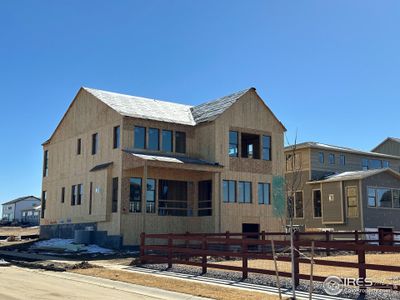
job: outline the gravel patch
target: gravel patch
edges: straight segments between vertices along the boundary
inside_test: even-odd
[[[249,273],[247,280],[242,280],[242,276],[241,272],[217,270],[209,269],[206,274],[201,275],[201,268],[199,267],[182,265],[175,265],[170,269],[167,268],[167,264],[148,264],[141,266],[150,269],[164,271],[168,270],[173,272],[218,279],[237,281],[242,281],[248,283],[262,285],[272,286],[276,287],[276,277],[271,275]],[[365,299],[370,300],[400,300],[400,292],[382,289],[368,289],[365,294]],[[337,296],[352,299],[356,299],[360,297],[359,289],[346,287],[340,295]],[[290,278],[280,277],[281,289],[291,289],[291,282]],[[314,282],[314,292],[323,295],[328,295],[324,292],[322,282]],[[300,284],[297,290],[309,292],[309,281],[304,280],[300,280]]]

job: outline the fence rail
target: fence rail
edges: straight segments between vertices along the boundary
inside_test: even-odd
[[[142,264],[151,264],[166,263],[170,269],[173,264],[180,264],[201,267],[202,273],[206,273],[208,268],[220,269],[241,272],[243,280],[247,278],[249,272],[270,275],[276,275],[276,270],[270,270],[248,267],[248,259],[256,259],[273,260],[272,249],[272,242],[278,250],[286,249],[291,245],[288,239],[289,233],[275,232],[245,233],[188,233],[182,234],[141,234],[140,260]],[[328,256],[335,251],[353,251],[357,256],[357,262],[338,261],[326,260],[319,258],[313,259],[313,263],[317,265],[357,269],[359,278],[367,278],[367,270],[383,271],[396,273],[400,274],[400,266],[394,266],[366,263],[366,252],[391,253],[400,253],[400,246],[396,246],[396,236],[400,237],[400,233],[391,233],[391,238],[381,236],[379,232],[364,232],[354,231],[352,232],[296,232],[294,244],[295,250],[294,264],[295,276],[295,285],[298,286],[300,279],[309,279],[311,274],[301,274],[300,269],[300,264],[310,264],[310,259],[300,257],[300,252],[306,252],[311,250],[311,246],[313,242],[316,252],[323,252]],[[223,257],[227,260],[231,258],[241,259],[241,266],[236,266],[213,263],[208,261],[208,257]],[[276,261],[291,262],[291,258],[287,256],[276,256]],[[400,287],[395,284],[378,284],[399,291]],[[313,281],[324,281],[327,277],[313,275]],[[285,277],[292,277],[290,272],[278,271],[279,275]],[[379,239],[366,239],[371,235],[379,234]],[[310,236],[318,237],[310,240]],[[342,236],[348,236],[343,241]]]

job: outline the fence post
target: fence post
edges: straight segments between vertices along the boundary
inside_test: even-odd
[[[363,280],[363,284],[359,286],[360,291],[363,295],[366,288],[365,285],[366,274],[365,259],[365,249],[364,242],[359,242],[355,245],[357,246],[358,258],[358,270],[359,272],[358,277]]]
[[[327,231],[325,233],[325,241],[328,243],[330,240],[330,233],[331,232]],[[330,249],[327,245],[326,248],[326,256],[330,256]]]
[[[300,282],[298,281],[300,280],[299,277],[300,272],[299,265],[299,243],[298,245],[299,237],[299,233],[300,232],[296,231],[294,233],[294,249],[295,247],[294,256],[294,264],[295,282],[295,287],[293,288],[297,288],[298,287]]]
[[[229,251],[230,249],[230,244],[226,243],[224,249],[224,251]],[[228,231],[226,231],[225,236],[228,241],[230,237],[230,232]],[[228,260],[231,258],[228,256],[226,256],[225,259]]]
[[[266,237],[266,236],[264,229],[261,233],[261,237],[262,241],[265,241]],[[266,252],[266,244],[262,244],[261,247],[261,252],[261,253]],[[264,248],[264,251],[262,251],[263,250]]]
[[[354,235],[355,239],[355,244],[358,244],[359,242],[359,234],[358,230],[355,230],[355,237]],[[357,249],[355,252],[356,256],[358,252],[357,253]]]
[[[145,257],[145,234],[143,231],[140,235],[140,262],[141,264],[145,264],[144,255]]]
[[[188,249],[189,247],[189,240],[187,239],[185,239],[185,249]],[[188,261],[189,259],[189,253],[185,253],[185,260]],[[188,238],[189,234],[188,230],[185,234],[185,237]]]
[[[247,258],[248,251],[248,247],[247,240],[243,235],[242,240],[242,278],[243,280],[248,278],[248,256]]]
[[[203,252],[202,257],[202,274],[208,273],[207,272],[207,256],[206,252],[207,248],[207,242],[206,237],[207,236],[203,235],[202,240],[202,248]]]
[[[172,234],[168,234],[168,269],[172,268],[172,248],[173,244],[172,239]]]

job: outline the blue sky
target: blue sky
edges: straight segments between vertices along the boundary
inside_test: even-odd
[[[298,129],[299,141],[311,140],[369,150],[387,136],[400,136],[399,124],[400,98],[400,1],[192,1],[98,1],[27,1],[1,0],[0,5],[0,138],[0,202],[28,194],[40,195],[41,183],[42,153],[41,143],[48,139],[81,85],[124,93],[195,104],[253,86],[288,129],[288,135],[291,140]]]

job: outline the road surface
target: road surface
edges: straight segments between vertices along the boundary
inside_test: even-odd
[[[0,300],[24,300],[28,299],[33,300],[53,300],[57,299],[80,300],[115,300],[119,299],[128,300],[132,299],[139,300],[168,300],[177,299],[181,300],[190,299],[192,300],[200,298],[184,294],[170,292],[158,289],[140,286],[98,278],[69,273],[60,273],[20,268],[12,266],[13,267],[0,267]]]

